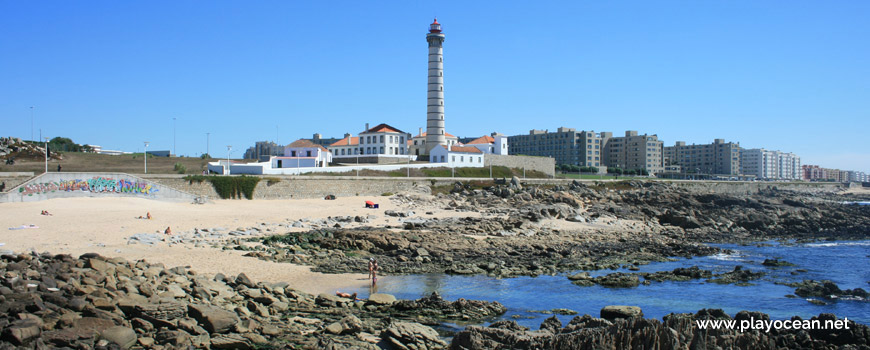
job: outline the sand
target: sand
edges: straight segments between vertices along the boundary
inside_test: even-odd
[[[170,245],[162,242],[152,246],[141,244],[127,244],[127,238],[134,234],[162,232],[169,225],[175,233],[201,228],[221,227],[231,229],[267,224],[287,223],[304,218],[325,218],[329,216],[363,215],[375,214],[379,217],[370,224],[381,225],[396,222],[396,218],[384,217],[384,210],[400,210],[385,197],[353,197],[334,200],[312,199],[277,200],[220,200],[205,204],[174,203],[135,198],[71,198],[22,203],[0,203],[0,250],[47,252],[77,256],[84,253],[95,252],[108,257],[122,257],[129,260],[143,259],[153,263],[163,263],[166,267],[187,266],[199,273],[209,274],[222,273],[228,276],[244,273],[255,281],[272,282],[288,282],[292,288],[313,294],[334,292],[342,289],[364,287],[367,283],[367,271],[362,271],[358,274],[323,274],[310,271],[310,267],[284,263],[276,263],[243,256],[244,252],[205,247],[198,248],[191,245]],[[380,204],[380,210],[365,209],[363,204],[366,199]],[[35,229],[9,230],[8,228],[32,224],[40,227]],[[152,214],[153,220],[136,219],[147,212]],[[47,210],[52,216],[39,215],[42,210]],[[288,229],[272,231],[281,234]]]

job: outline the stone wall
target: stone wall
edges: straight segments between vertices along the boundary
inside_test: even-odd
[[[547,157],[519,156],[515,155],[504,155],[486,154],[484,158],[484,166],[488,167],[490,164],[494,166],[504,166],[509,168],[526,169],[527,171],[532,170],[541,172],[549,176],[555,176],[555,159]]]
[[[165,186],[155,182],[127,174],[119,173],[101,173],[49,172],[33,178],[10,190],[0,197],[0,201],[7,202],[27,202],[58,198],[91,197],[131,197],[170,201],[194,201],[196,196],[178,190],[170,186]]]

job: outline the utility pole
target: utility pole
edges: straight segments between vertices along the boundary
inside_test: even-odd
[[[144,150],[145,148],[144,155],[144,173],[147,174],[147,154],[148,156],[147,149],[149,143],[150,142],[146,141],[144,143]]]
[[[47,173],[48,165],[47,167],[49,147],[48,142],[48,137],[46,137],[45,140],[45,151],[46,149],[45,156],[45,171],[43,172]]]
[[[207,154],[210,158],[209,150],[210,134],[210,132],[207,132],[207,147],[206,156]]]
[[[173,117],[173,152],[177,157],[176,142],[176,119],[177,118]]]
[[[33,112],[34,107],[32,106],[30,107],[31,115],[31,141],[35,140],[34,139],[34,119]]]
[[[232,147],[231,145],[227,145],[227,152],[228,150],[227,159],[227,168],[226,175],[230,175],[231,173],[230,153]]]

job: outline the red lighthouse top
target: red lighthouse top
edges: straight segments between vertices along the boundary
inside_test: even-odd
[[[430,26],[430,33],[440,33],[441,31],[441,25],[437,22],[437,18],[435,18],[433,23]]]

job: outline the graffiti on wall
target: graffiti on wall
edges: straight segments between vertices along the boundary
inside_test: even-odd
[[[52,192],[72,192],[76,191],[80,192],[103,193],[124,193],[149,195],[157,192],[160,190],[151,184],[144,182],[135,182],[123,179],[117,180],[112,178],[102,177],[94,177],[90,179],[84,180],[79,179],[55,182],[37,183],[29,184],[18,189],[21,196],[31,196],[35,194],[42,194]]]

